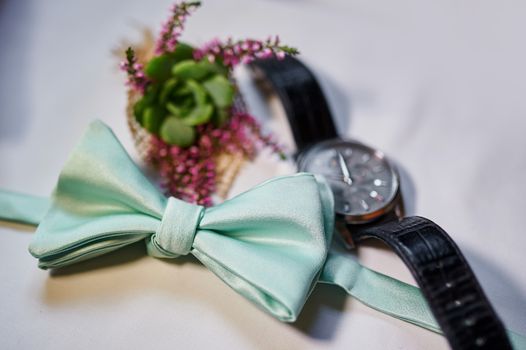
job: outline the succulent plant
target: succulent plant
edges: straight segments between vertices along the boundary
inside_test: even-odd
[[[212,194],[225,195],[239,166],[238,160],[253,159],[259,150],[266,147],[283,157],[282,149],[271,136],[263,134],[257,120],[247,112],[242,103],[234,103],[234,96],[238,93],[232,78],[233,69],[239,64],[272,57],[283,58],[287,55],[299,54],[296,49],[280,43],[279,37],[269,37],[265,40],[249,39],[236,40],[229,38],[225,41],[214,39],[196,48],[179,41],[187,18],[200,5],[200,1],[183,1],[171,7],[169,19],[163,23],[160,34],[155,44],[142,48],[142,55],[138,55],[130,46],[126,51],[125,59],[119,66],[127,75],[126,84],[131,92],[129,101],[133,107],[132,111],[128,110],[128,118],[133,118],[154,137],[143,137],[143,133],[137,133],[136,123],[129,123],[138,146],[148,144],[144,159],[159,172],[162,185],[168,195],[205,206],[213,205]]]
[[[145,88],[143,96],[134,104],[134,115],[139,124],[150,132],[158,136],[168,144],[187,147],[193,144],[197,137],[196,126],[210,122],[219,127],[227,121],[230,115],[230,108],[233,104],[235,89],[228,77],[228,69],[219,61],[211,62],[207,59],[195,60],[193,56],[194,49],[189,45],[179,42],[174,52],[168,52],[153,58],[147,63],[144,71],[151,83]]]

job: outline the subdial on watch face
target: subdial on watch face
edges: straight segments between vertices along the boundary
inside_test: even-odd
[[[334,194],[336,212],[352,218],[357,217],[370,216],[381,211],[393,202],[398,190],[399,182],[397,174],[382,153],[359,143],[348,141],[333,140],[320,143],[307,151],[301,158],[299,164],[299,170],[324,175]]]

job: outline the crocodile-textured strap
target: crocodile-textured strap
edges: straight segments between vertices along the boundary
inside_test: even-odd
[[[287,56],[281,60],[274,58],[263,59],[254,61],[251,65],[256,74],[256,78],[267,80],[278,95],[282,103],[289,121],[298,151],[316,142],[338,137],[330,110],[323,93],[314,75],[303,63],[291,56]]]
[[[393,249],[403,260],[410,270],[427,300],[431,310],[453,349],[512,349],[502,323],[493,309],[471,269],[459,249],[446,232],[430,220],[420,217],[408,217],[403,219],[390,221],[382,224],[349,226],[354,240],[359,241],[369,238],[380,239]]]
[[[436,319],[453,349],[512,349],[502,324],[489,302],[472,271],[456,245],[451,239],[439,226],[428,220],[420,217],[410,217],[381,224],[359,225],[351,225],[352,237],[356,242],[368,238],[376,238],[385,242],[400,256],[411,271],[422,291]],[[314,76],[305,65],[295,58],[287,56],[284,60],[271,59],[259,60],[252,63],[257,79],[269,82],[272,88],[278,95],[285,109],[297,147],[299,151],[316,142],[337,137],[336,129],[324,95]]]

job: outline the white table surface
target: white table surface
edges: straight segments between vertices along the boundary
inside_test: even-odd
[[[457,241],[507,327],[526,335],[526,290],[524,214],[526,207],[526,52],[524,44],[526,3],[518,1],[370,1],[348,0],[318,1],[209,0],[189,21],[185,38],[199,44],[214,36],[263,37],[278,32],[284,41],[301,49],[302,57],[318,75],[330,100],[341,133],[382,149],[403,167],[405,192],[410,212],[436,220]],[[122,349],[126,348],[303,349],[447,349],[443,337],[370,310],[335,287],[318,286],[296,324],[284,324],[258,310],[191,258],[168,262],[147,257],[139,246],[53,273],[37,269],[37,262],[26,250],[33,233],[28,227],[1,224],[0,231],[0,347],[6,349],[89,348]],[[88,123],[96,117],[110,125],[130,152],[135,153],[124,118],[125,90],[111,50],[124,38],[138,38],[140,25],[157,29],[167,14],[170,1],[32,1],[0,0],[0,187],[41,195],[49,195],[66,158]],[[395,255],[380,247],[366,247],[359,250],[360,259],[367,265],[412,283],[411,276]],[[245,168],[233,191],[240,191],[272,175],[290,171],[286,165],[265,156]],[[240,72],[241,80],[254,113],[265,120],[286,140],[286,130],[274,107],[264,107]]]

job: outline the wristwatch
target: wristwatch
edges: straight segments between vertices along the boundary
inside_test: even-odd
[[[339,138],[326,98],[315,77],[306,66],[297,59],[287,55],[284,60],[272,59],[258,60],[250,64],[257,84],[263,87],[263,91],[274,91],[282,102],[298,149],[296,157],[298,170],[324,175],[334,194],[337,230],[350,248],[361,241],[372,238],[380,240],[387,244],[406,264],[420,288],[433,314],[453,349],[512,349],[503,325],[484,293],[472,270],[458,247],[444,230],[430,220],[419,216],[404,217],[399,175],[393,163],[380,151],[356,141]]]

